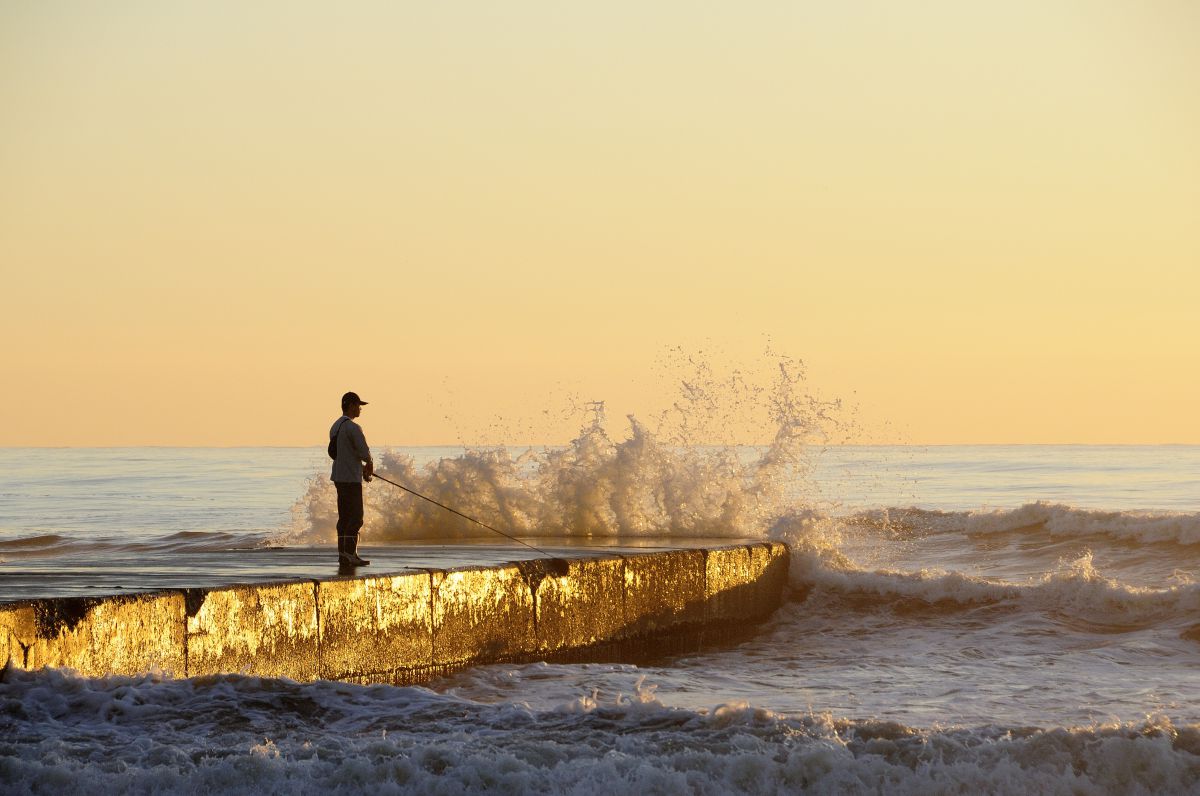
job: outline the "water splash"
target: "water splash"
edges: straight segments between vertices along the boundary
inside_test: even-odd
[[[412,456],[388,450],[380,454],[377,469],[389,478],[510,534],[530,537],[572,539],[672,537],[763,538],[780,515],[801,508],[796,503],[811,475],[813,450],[848,427],[840,402],[823,400],[809,392],[802,362],[779,356],[773,363],[773,373],[766,377],[736,368],[723,371],[704,358],[687,357],[677,378],[678,395],[669,407],[656,415],[653,429],[631,413],[625,438],[614,440],[602,401],[587,402],[585,423],[569,445],[517,453],[505,446],[467,447],[461,453],[418,466]],[[462,540],[489,537],[491,532],[381,482],[367,486],[365,537],[373,541]],[[336,513],[332,488],[325,475],[313,475],[295,508],[296,526],[289,534],[271,540],[272,544],[326,543],[333,539]]]
[[[986,725],[924,728],[886,719],[862,719],[821,712],[787,714],[735,700],[702,710],[666,704],[642,681],[630,695],[582,698],[560,706],[534,707],[511,701],[488,704],[424,689],[318,681],[306,683],[228,675],[175,681],[156,677],[85,679],[57,670],[13,671],[0,688],[10,734],[1,757],[7,792],[39,793],[51,782],[56,793],[201,791],[208,793],[536,792],[589,794],[718,793],[1194,793],[1200,770],[1200,729],[1155,712],[1136,722],[1107,721],[1072,727]]]

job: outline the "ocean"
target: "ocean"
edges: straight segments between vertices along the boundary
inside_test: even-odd
[[[774,538],[792,545],[793,561],[784,607],[740,644],[641,663],[483,665],[417,687],[293,681],[234,675],[175,680],[160,676],[81,678],[68,671],[6,672],[0,685],[0,791],[7,793],[639,793],[1200,793],[1200,446],[1163,446],[719,447],[666,445],[635,425],[628,438],[614,441],[595,426],[566,447],[391,448],[380,455],[380,470],[446,503],[536,544],[622,544],[648,538]],[[322,448],[170,449],[0,449],[0,599],[12,599],[23,568],[166,554],[179,558],[268,547],[332,544],[333,498]],[[489,533],[376,482],[367,487],[364,543],[468,543]]]

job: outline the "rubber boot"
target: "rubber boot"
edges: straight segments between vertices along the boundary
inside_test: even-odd
[[[355,566],[362,566],[369,565],[371,561],[361,558],[357,553],[357,549],[358,537],[357,534],[347,538],[347,546],[348,560]]]

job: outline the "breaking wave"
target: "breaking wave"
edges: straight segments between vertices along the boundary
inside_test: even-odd
[[[843,719],[827,714],[785,715],[737,701],[701,711],[669,706],[641,681],[629,694],[582,696],[542,710],[514,702],[487,704],[424,689],[222,676],[173,681],[153,677],[86,679],[51,670],[34,673],[9,671],[0,687],[0,773],[8,793],[166,792],[245,793],[439,793],[488,791],[518,793],[828,793],[1193,793],[1200,779],[1200,725],[1175,725],[1167,715],[1156,715],[1139,722],[1051,728],[984,726],[942,729],[915,727],[892,721]]]
[[[1177,584],[1158,588],[1128,584],[1099,572],[1091,552],[1060,562],[1054,570],[1019,582],[930,568],[912,572],[885,568],[868,570],[855,562],[843,551],[845,526],[840,520],[813,511],[796,511],[779,518],[771,529],[771,538],[788,543],[792,551],[791,584],[796,595],[807,596],[816,592],[826,599],[832,595],[853,600],[861,606],[891,609],[899,604],[965,608],[1005,603],[1027,610],[1059,615],[1098,626],[1128,628],[1193,621],[1200,608],[1200,586],[1185,573],[1176,572]],[[946,517],[944,513],[921,512]]]
[[[386,450],[378,457],[377,472],[462,513],[514,535],[563,539],[671,537],[761,538],[779,514],[794,503],[811,473],[810,443],[825,439],[837,423],[838,402],[823,402],[807,393],[801,364],[782,359],[771,386],[751,389],[736,372],[729,384],[715,378],[705,365],[699,375],[681,381],[679,401],[659,418],[653,429],[630,414],[627,438],[615,442],[604,420],[602,405],[569,445],[515,454],[506,447],[474,448],[418,466],[412,455]],[[366,537],[376,541],[442,540],[451,541],[490,537],[492,532],[385,483],[378,480],[366,486]],[[326,473],[314,475],[293,510],[297,526],[271,542],[275,544],[327,543],[335,537],[336,501]],[[728,413],[734,414],[763,415],[769,422],[769,444],[756,447],[699,443],[722,435]]]
[[[934,533],[962,533],[980,535],[995,535],[1039,532],[1054,537],[1102,537],[1130,544],[1148,543],[1159,544],[1200,545],[1200,513],[1167,511],[1108,511],[1037,501],[1012,509],[957,511],[943,511],[914,508],[893,508],[864,511],[846,519],[848,523],[885,530],[902,535],[920,535]]]

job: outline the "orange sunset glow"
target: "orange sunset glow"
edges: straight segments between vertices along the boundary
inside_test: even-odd
[[[5,290],[1,445],[320,445],[341,393],[352,388],[372,402],[364,421],[378,444],[417,445],[470,440],[498,418],[512,418],[518,442],[563,443],[578,426],[558,420],[561,395],[605,401],[610,417],[649,416],[671,402],[675,387],[656,364],[676,348],[771,371],[771,351],[805,361],[813,390],[852,405],[865,441],[935,443],[1200,443],[1197,302],[1200,277],[1200,5],[1186,1],[918,2],[366,4],[9,2],[0,13],[0,262]]]

